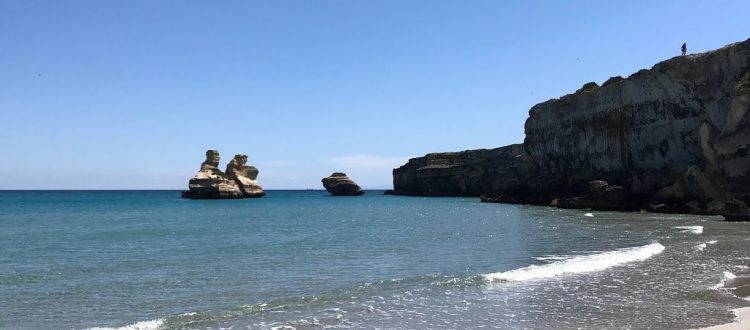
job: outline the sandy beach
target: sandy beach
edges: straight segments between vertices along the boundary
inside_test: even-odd
[[[733,310],[737,316],[734,322],[715,326],[699,329],[702,330],[745,330],[750,329],[750,307],[746,307]]]

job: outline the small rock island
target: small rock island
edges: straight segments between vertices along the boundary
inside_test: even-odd
[[[202,163],[199,171],[189,182],[189,190],[182,193],[182,198],[201,199],[229,199],[262,197],[266,194],[256,180],[259,172],[257,168],[253,166],[246,165],[247,160],[247,156],[243,154],[238,154],[227,164],[226,171],[222,172],[219,168],[220,155],[217,150],[206,150],[206,160]]]
[[[344,173],[340,172],[334,172],[328,177],[322,179],[322,183],[325,188],[331,195],[338,196],[359,196],[364,194],[364,192],[359,185],[358,185],[352,180]]]

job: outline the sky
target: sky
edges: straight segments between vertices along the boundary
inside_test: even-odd
[[[258,181],[266,189],[321,189],[320,179],[341,170],[368,190],[392,187],[391,169],[425,153],[497,147],[523,141],[527,112],[534,104],[571,93],[590,80],[600,84],[613,75],[626,76],[679,54],[684,41],[690,53],[707,51],[750,38],[750,1],[419,1],[415,0],[237,1],[68,1],[0,0],[0,145],[5,156],[0,163],[0,189],[182,189],[199,168],[207,148],[221,151],[221,168],[236,154],[248,154],[250,163],[260,170]]]

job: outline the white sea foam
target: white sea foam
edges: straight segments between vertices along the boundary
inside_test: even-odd
[[[738,276],[728,271],[724,271],[722,280],[716,285],[713,286],[712,289],[719,289],[725,286],[728,280],[729,281],[734,279]]]
[[[707,246],[708,245],[712,245],[717,243],[719,241],[715,240],[711,240],[713,241],[708,241],[704,243],[701,243],[696,246],[696,249],[699,251],[703,251]]]
[[[541,261],[555,261],[571,259],[572,258],[576,256],[564,255],[547,255],[549,256],[538,257],[534,257],[533,259]]]
[[[578,256],[565,260],[542,265],[534,265],[504,272],[485,274],[484,277],[491,281],[524,281],[547,278],[568,274],[592,272],[599,271],[615,266],[632,262],[645,260],[664,251],[665,247],[657,242],[643,246],[619,249],[611,251],[587,255]]]
[[[291,326],[284,325],[282,326],[278,326],[272,327],[269,329],[276,330],[296,330],[296,328]]]
[[[584,216],[589,217],[594,217],[594,214],[592,213],[585,213]]]
[[[158,330],[164,325],[165,321],[164,319],[156,319],[154,320],[142,321],[132,324],[120,327],[97,327],[89,328],[86,330]]]
[[[683,232],[688,232],[694,234],[702,234],[703,232],[703,226],[677,226],[672,228],[676,229],[680,229]]]

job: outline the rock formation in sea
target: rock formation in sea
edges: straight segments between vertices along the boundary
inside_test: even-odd
[[[259,172],[257,168],[253,166],[246,165],[248,157],[243,154],[238,154],[228,163],[225,171],[226,175],[238,185],[243,194],[243,197],[260,197],[266,194],[256,180],[257,176]]]
[[[358,196],[364,194],[364,192],[359,185],[358,185],[352,180],[344,173],[340,172],[334,172],[331,176],[324,178],[321,180],[326,190],[331,194],[335,196]]]
[[[525,124],[525,139],[523,143],[489,150],[469,150],[461,152],[435,153],[413,159],[393,171],[394,187],[393,194],[482,196],[484,201],[524,203],[563,207],[691,213],[721,215],[730,220],[750,220],[750,88],[750,39],[706,53],[676,57],[656,64],[649,70],[641,70],[626,78],[612,77],[602,84],[588,83],[574,93],[532,106]]]
[[[220,153],[216,150],[208,150],[206,153],[206,160],[202,163],[199,171],[189,182],[189,190],[182,193],[182,198],[203,199],[222,199],[245,198],[260,197],[266,195],[256,180],[258,171],[254,166],[246,166],[247,156],[243,155],[237,155],[231,160],[227,166],[226,173],[219,170]]]

